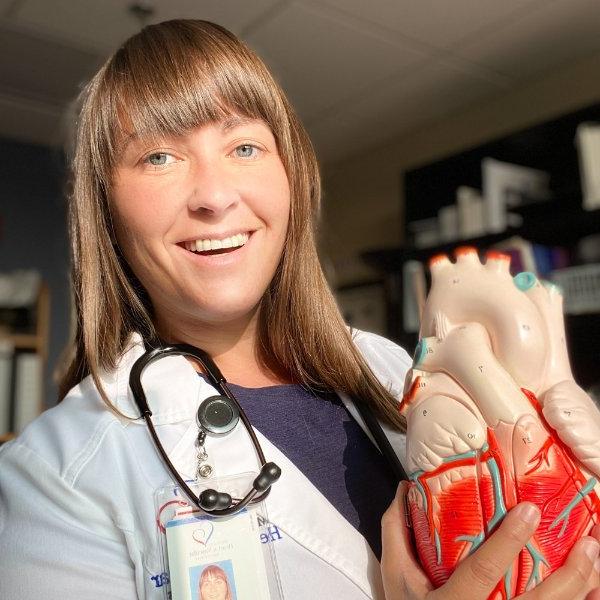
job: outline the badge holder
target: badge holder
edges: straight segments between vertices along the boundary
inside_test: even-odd
[[[171,485],[160,489],[155,494],[158,538],[162,561],[165,599],[180,600],[204,600],[208,598],[221,598],[229,600],[284,600],[273,545],[270,541],[269,522],[265,502],[250,505],[236,514],[225,517],[214,517],[206,514],[190,504],[177,486]],[[207,480],[191,485],[196,494],[210,488],[222,490],[234,497],[242,497],[256,476],[255,472],[228,478]]]

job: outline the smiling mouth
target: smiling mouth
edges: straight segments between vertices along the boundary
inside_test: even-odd
[[[232,253],[238,250],[246,244],[250,236],[250,233],[241,233],[222,239],[201,239],[183,242],[179,245],[192,253],[207,256]]]

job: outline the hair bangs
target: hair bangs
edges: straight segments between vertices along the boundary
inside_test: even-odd
[[[93,143],[96,168],[104,181],[108,182],[123,148],[131,137],[158,138],[173,135],[182,135],[197,127],[235,115],[264,120],[273,130],[281,128],[281,120],[285,113],[273,81],[264,64],[254,55],[235,44],[235,52],[231,52],[232,41],[222,36],[204,37],[202,44],[198,44],[196,28],[202,28],[202,22],[189,23],[173,22],[171,27],[166,24],[159,28],[147,27],[121,47],[107,64],[100,82],[97,107],[96,138]]]

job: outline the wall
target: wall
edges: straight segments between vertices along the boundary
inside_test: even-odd
[[[0,139],[0,217],[1,221],[0,238],[0,273],[17,269],[38,269],[50,289],[51,316],[50,321],[49,359],[46,371],[45,399],[47,404],[54,404],[56,397],[56,387],[52,381],[51,373],[67,340],[69,331],[69,282],[68,273],[69,265],[64,194],[64,160],[62,154],[57,150]]]
[[[323,169],[325,196],[322,231],[322,250],[334,274],[334,284],[342,285],[374,278],[377,274],[361,262],[359,255],[363,250],[400,245],[402,241],[403,195],[401,173],[406,170],[458,152],[511,132],[600,101],[600,54],[557,70],[525,86],[446,117],[441,121],[429,124],[359,156],[334,164],[325,165]]]

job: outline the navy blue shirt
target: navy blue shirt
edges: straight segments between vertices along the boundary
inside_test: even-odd
[[[315,394],[299,385],[279,385],[262,388],[249,388],[228,384],[247,414],[250,422],[293,462],[343,516],[366,538],[377,557],[381,556],[380,519],[395,495],[396,483],[387,462],[347,410],[336,394],[332,393]]]

